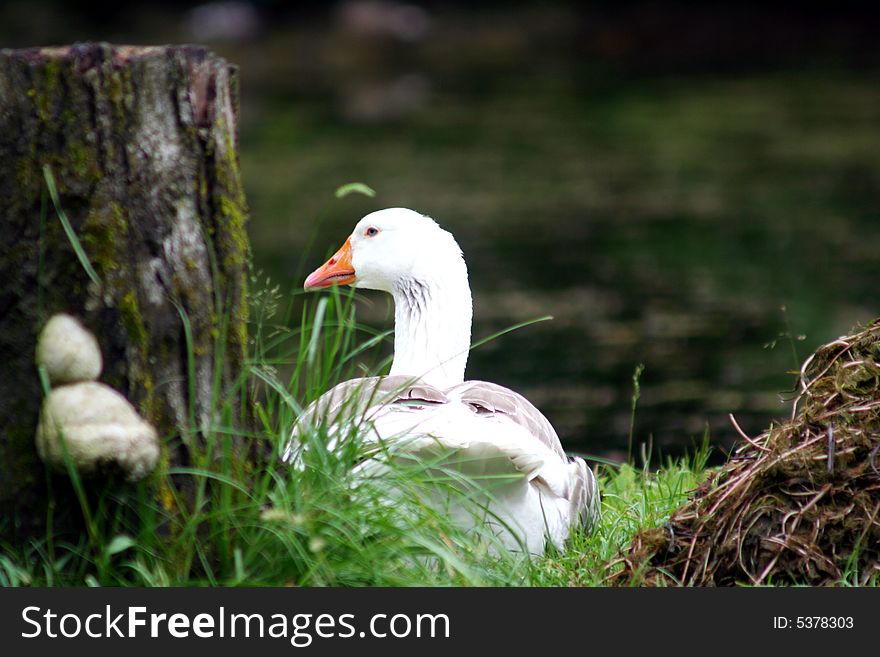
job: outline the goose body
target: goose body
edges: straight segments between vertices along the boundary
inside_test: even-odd
[[[313,425],[333,426],[347,418],[358,418],[364,441],[391,448],[398,458],[430,459],[463,474],[467,480],[492,482],[478,502],[485,513],[478,517],[446,499],[444,509],[460,524],[478,531],[487,527],[504,546],[537,554],[544,550],[548,541],[561,548],[572,528],[590,529],[599,516],[599,496],[595,476],[580,457],[568,458],[553,427],[540,411],[520,394],[491,382],[463,380],[470,343],[472,306],[466,266],[456,240],[431,219],[411,210],[395,207],[366,215],[336,254],[306,279],[306,290],[344,284],[390,292],[395,302],[394,359],[389,376],[360,378],[340,383],[313,403],[299,419],[284,457],[293,461],[298,447],[297,434]],[[376,466],[366,463],[358,466],[368,470]],[[335,435],[344,435],[337,425]]]

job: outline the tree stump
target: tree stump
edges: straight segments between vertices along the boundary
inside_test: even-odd
[[[247,342],[246,282],[249,245],[245,229],[247,210],[240,177],[237,149],[238,92],[236,68],[201,47],[124,47],[100,43],[66,47],[0,51],[0,368],[0,537],[19,539],[41,531],[46,515],[48,477],[35,452],[34,437],[42,393],[34,361],[35,337],[48,317],[59,311],[77,316],[98,337],[105,365],[101,380],[125,395],[158,430],[163,443],[162,468],[187,462],[187,446],[212,419],[217,399],[230,389],[242,368]],[[44,173],[46,164],[55,180],[61,206],[98,278],[90,277],[66,234],[47,191]]]

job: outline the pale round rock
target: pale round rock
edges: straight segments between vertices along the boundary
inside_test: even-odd
[[[100,348],[94,335],[90,332],[74,317],[64,314],[56,314],[50,318],[39,335],[36,352],[36,364],[44,367],[53,386],[67,383],[97,380],[102,369],[102,358]]]
[[[90,473],[105,465],[116,464],[132,482],[142,478],[154,470],[159,454],[159,444],[156,430],[139,415],[132,405],[120,394],[106,385],[95,382],[82,382],[54,388],[44,401],[36,434],[36,443],[39,455],[44,462],[57,469],[65,469],[65,455],[61,435],[73,464],[79,472]]]

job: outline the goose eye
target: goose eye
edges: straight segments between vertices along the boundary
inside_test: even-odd
[[[379,233],[379,229],[375,227],[371,226],[372,227],[367,228],[365,232],[365,235],[369,237],[373,237],[377,235]]]

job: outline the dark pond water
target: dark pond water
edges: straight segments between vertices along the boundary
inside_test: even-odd
[[[305,60],[275,64],[288,84],[252,92],[253,105],[243,113],[242,157],[253,214],[252,232],[257,263],[283,285],[299,286],[303,274],[340,243],[363,212],[401,204],[430,214],[456,235],[466,254],[475,295],[475,337],[548,313],[554,320],[525,328],[477,349],[470,359],[468,376],[492,380],[522,391],[550,417],[569,449],[616,458],[625,455],[630,427],[633,371],[644,363],[634,434],[636,443],[651,443],[655,454],[679,454],[708,434],[722,450],[737,438],[727,416],[730,412],[753,435],[787,412],[794,368],[817,346],[878,314],[876,288],[880,275],[880,89],[876,70],[813,61],[721,74],[711,71],[612,74],[608,61],[587,57],[577,48],[578,36],[558,14],[537,12],[524,26],[498,14],[475,21],[455,16],[436,22],[434,36],[409,47],[353,36],[338,26],[296,33]],[[357,179],[377,189],[377,198],[332,199],[335,186]],[[390,320],[381,300],[361,309],[360,318],[381,325]],[[274,44],[280,58],[290,45],[280,36]]]
[[[361,214],[380,207],[404,205],[431,215],[456,235],[466,254],[475,295],[475,338],[547,313],[555,320],[528,327],[475,350],[467,375],[509,385],[529,397],[548,415],[569,449],[619,459],[627,450],[635,367],[644,365],[634,431],[636,443],[651,442],[655,455],[682,453],[708,430],[713,444],[727,448],[737,437],[726,415],[733,413],[746,431],[755,434],[788,411],[793,369],[817,346],[878,314],[877,283],[880,278],[880,87],[876,70],[813,61],[723,74],[659,72],[612,75],[608,62],[584,57],[563,14],[537,12],[525,27],[497,14],[475,22],[458,16],[436,21],[434,35],[409,46],[350,34],[338,25],[287,33],[264,45],[265,66],[287,82],[247,90],[241,155],[253,214],[252,231],[256,263],[283,286],[298,287],[304,274],[342,241]],[[337,185],[356,180],[372,185],[379,196],[332,199]],[[380,325],[390,320],[382,300],[361,308],[359,318]]]
[[[314,4],[304,15],[275,3],[256,2],[263,24],[249,39],[208,42],[242,69],[241,157],[249,199],[255,264],[285,289],[299,289],[304,275],[341,242],[359,217],[375,208],[402,205],[430,214],[455,234],[466,254],[475,295],[475,338],[544,314],[556,318],[505,336],[474,351],[467,374],[513,387],[532,399],[552,420],[568,449],[614,458],[625,456],[630,426],[633,371],[644,364],[634,430],[635,444],[651,442],[654,455],[683,453],[708,430],[713,443],[723,450],[735,440],[728,413],[753,435],[787,412],[793,369],[818,345],[877,315],[880,269],[880,59],[875,20],[828,10],[825,18],[734,3],[665,9],[658,3],[523,5],[476,10],[456,3],[403,17],[403,31],[388,28],[396,19],[368,14],[390,3]],[[172,4],[133,7],[103,21],[68,21],[10,6],[0,9],[8,46],[91,38],[153,43],[199,40],[189,14]],[[362,180],[378,191],[377,197],[332,198],[339,184]],[[389,318],[384,300],[360,307],[359,319],[387,327]],[[47,3],[42,10],[59,12],[62,4]]]

